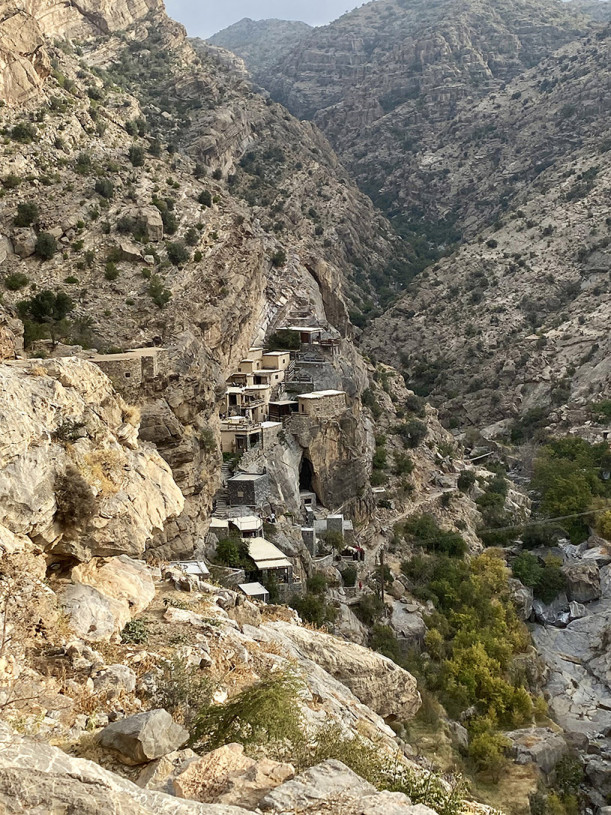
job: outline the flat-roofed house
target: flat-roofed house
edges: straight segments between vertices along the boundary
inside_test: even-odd
[[[320,340],[323,334],[323,329],[318,326],[288,326],[286,330],[292,331],[299,334],[301,344],[310,345]]]
[[[289,351],[267,351],[262,354],[261,361],[263,369],[274,369],[285,370],[289,367],[291,358]]]
[[[247,578],[254,581],[258,580],[264,583],[273,575],[278,583],[291,584],[293,580],[292,564],[282,551],[273,544],[262,537],[254,537],[246,540],[249,552],[249,556],[256,566],[256,572],[247,573]]]
[[[278,401],[270,401],[268,408],[270,420],[281,422],[282,420],[287,418],[298,411],[298,402],[294,400],[282,400]]]
[[[221,422],[221,448],[223,453],[239,454],[248,451],[258,444],[262,444],[263,430],[261,424],[253,423],[241,417],[233,417]]]
[[[238,531],[243,538],[256,538],[261,535],[263,528],[263,521],[258,516],[252,515],[242,515],[244,516],[233,517],[228,519],[230,533],[233,530]]]
[[[298,395],[297,399],[299,407],[299,414],[313,418],[333,418],[343,413],[346,408],[346,394],[344,391],[330,390],[324,390]]]

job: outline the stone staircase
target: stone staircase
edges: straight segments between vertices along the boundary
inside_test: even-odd
[[[227,484],[228,479],[232,476],[230,465],[226,462],[223,461],[221,475],[221,484],[214,497],[214,504],[215,508],[214,513],[216,517],[224,518],[228,517],[229,505],[229,496]]]

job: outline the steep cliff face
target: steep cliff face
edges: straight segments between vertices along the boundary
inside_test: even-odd
[[[610,162],[605,95],[610,55],[609,29],[603,29],[594,37],[565,49],[515,81],[501,93],[459,116],[432,160],[440,175],[452,180],[442,185],[429,176],[428,187],[433,193],[462,209],[464,221],[475,232],[484,220],[497,218],[495,225],[425,272],[386,317],[372,326],[364,346],[402,366],[415,387],[439,400],[445,417],[480,426],[504,420],[497,430],[506,432],[513,419],[538,410],[540,422],[564,429],[582,426],[595,417],[588,408],[609,392],[608,331],[611,305],[609,287],[609,208]],[[510,144],[503,134],[513,133]]]
[[[352,280],[350,292],[359,291],[354,268],[382,269],[403,251],[387,223],[349,180],[323,136],[310,125],[302,125],[253,89],[238,61],[221,51],[203,46],[197,54],[186,41],[183,29],[155,8],[129,26],[128,9],[114,8],[100,37],[86,37],[76,53],[70,44],[51,45],[49,39],[75,32],[73,19],[62,21],[37,7],[34,17],[43,32],[53,71],[27,104],[2,108],[2,121],[14,138],[5,145],[1,159],[4,195],[0,203],[3,236],[0,266],[9,305],[25,299],[39,289],[64,290],[74,303],[66,340],[107,352],[149,345],[165,346],[164,363],[154,377],[135,385],[123,377],[121,391],[142,409],[142,437],[156,444],[170,465],[186,498],[185,512],[154,539],[157,554],[188,553],[203,536],[220,471],[219,453],[205,440],[218,429],[218,405],[226,379],[254,341],[261,342],[269,331],[298,317],[331,322],[350,341],[344,279]],[[57,250],[43,260],[36,244],[40,234],[49,235]],[[363,380],[346,368],[352,399],[358,399]],[[28,316],[26,340],[41,330]],[[125,20],[126,36],[112,34],[120,19]],[[135,18],[148,10],[135,6],[129,13]]]
[[[427,3],[387,0],[369,3],[325,27],[315,30],[269,72],[264,82],[274,96],[301,117],[312,118],[321,127],[361,185],[388,210],[410,215],[421,205],[412,191],[411,178],[424,147],[434,143],[445,123],[461,109],[490,94],[559,47],[587,31],[587,21],[556,0],[542,3],[514,2],[491,3],[478,0]]]

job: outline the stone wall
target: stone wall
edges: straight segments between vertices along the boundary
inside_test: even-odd
[[[345,393],[339,393],[334,395],[322,396],[318,398],[306,398],[298,397],[299,405],[299,413],[314,418],[327,419],[339,416],[346,408],[346,397]]]

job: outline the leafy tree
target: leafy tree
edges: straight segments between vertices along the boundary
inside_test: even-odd
[[[413,419],[398,426],[396,429],[397,434],[401,437],[403,442],[406,447],[413,449],[419,446],[426,436],[427,432],[427,425],[417,419]]]
[[[148,290],[148,292],[155,304],[160,308],[164,308],[171,298],[171,291],[165,287],[164,288],[163,282],[158,275],[153,275],[150,280]]]
[[[323,596],[309,592],[301,596],[293,596],[288,604],[296,611],[302,619],[321,628],[325,623],[332,623],[336,617],[336,609],[331,605],[326,603]]]
[[[321,573],[316,573],[307,579],[307,589],[310,593],[322,596],[325,595],[327,588],[327,578]]]
[[[512,570],[514,577],[521,581],[525,586],[533,588],[541,581],[544,569],[537,558],[529,552],[524,552],[517,557],[512,566]]]
[[[35,252],[37,256],[44,260],[49,260],[53,258],[57,250],[57,242],[54,236],[46,232],[42,232],[38,235],[35,247]]]
[[[21,317],[41,326],[45,326],[49,333],[54,347],[58,338],[67,331],[65,320],[68,314],[73,310],[74,306],[72,299],[64,292],[60,290],[56,293],[49,290],[43,290],[30,299],[18,303],[18,310]]]
[[[15,226],[22,227],[27,227],[38,221],[39,215],[39,211],[37,205],[32,202],[24,202],[17,205],[17,214],[14,220]]]
[[[248,544],[235,538],[227,538],[220,541],[217,546],[216,553],[217,561],[226,566],[233,568],[241,568],[245,566],[249,569],[253,569],[253,564],[249,557]]]
[[[179,240],[177,241],[168,243],[166,247],[168,258],[174,265],[179,266],[189,261],[190,257],[190,253],[186,247],[184,241]]]
[[[134,167],[139,167],[144,166],[145,158],[145,153],[144,148],[138,145],[133,145],[129,147],[128,156],[129,160]]]

